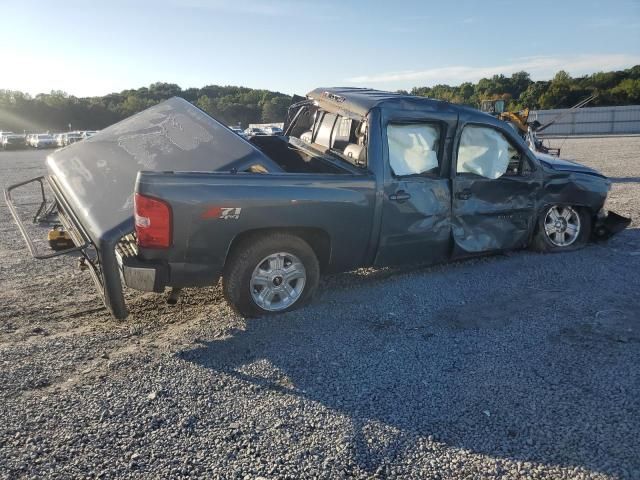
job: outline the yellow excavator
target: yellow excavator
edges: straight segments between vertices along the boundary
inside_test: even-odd
[[[483,100],[481,106],[481,111],[488,113],[510,124],[515,130],[524,135],[528,132],[528,125],[529,109],[527,108],[517,112],[505,111],[506,104],[504,99],[499,99],[495,100]]]
[[[543,125],[536,120],[529,122],[529,109],[527,108],[516,112],[505,110],[506,104],[504,99],[484,100],[481,104],[481,111],[492,115],[508,123],[515,131],[519,133],[533,151],[559,156],[560,152],[560,148],[553,148],[544,145],[542,140],[537,137],[537,134],[541,132],[572,111],[580,108],[586,105],[596,98],[598,94],[593,94],[559,115],[549,122]]]

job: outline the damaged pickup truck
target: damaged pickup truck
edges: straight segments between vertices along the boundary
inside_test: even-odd
[[[334,88],[314,90],[290,108],[283,136],[254,136],[249,142],[181,98],[173,98],[47,156],[48,175],[9,187],[4,195],[32,253],[37,259],[78,251],[115,318],[128,316],[122,286],[160,293],[171,287],[170,299],[176,300],[180,288],[215,285],[221,276],[225,298],[241,315],[256,316],[295,309],[310,301],[321,273],[348,271],[359,267],[431,263],[530,246],[538,251],[555,252],[577,249],[593,238],[604,238],[626,227],[630,220],[602,210],[611,184],[604,176],[589,167],[547,156],[537,156],[507,124],[476,110],[430,99],[366,89]],[[44,210],[56,215],[57,229],[66,231],[75,246],[45,255],[38,252],[20,219],[12,199],[14,191],[29,182],[41,182]],[[50,186],[55,198],[47,204],[44,185]]]

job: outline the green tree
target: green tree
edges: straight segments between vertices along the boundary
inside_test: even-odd
[[[209,115],[215,116],[216,111],[215,108],[215,104],[210,97],[206,95],[201,95],[197,100],[195,105]]]
[[[615,98],[619,99],[619,103],[640,103],[640,78],[634,79],[629,78],[620,82],[618,85],[611,89],[611,95]]]
[[[120,107],[120,111],[125,117],[132,115],[141,111],[149,107],[149,102],[148,102],[134,94],[129,94],[122,103]]]
[[[279,122],[283,122],[286,116],[288,108],[291,102],[290,97],[274,97],[264,103],[262,109],[262,120],[264,123]]]

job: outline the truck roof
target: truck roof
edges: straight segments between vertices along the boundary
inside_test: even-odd
[[[419,109],[429,111],[442,111],[445,106],[448,110],[465,111],[477,115],[485,119],[490,116],[475,109],[425,97],[365,88],[347,87],[333,87],[329,88],[317,88],[308,93],[307,97],[317,102],[321,108],[329,110],[344,110],[364,118],[371,109],[382,106],[396,110],[414,110]]]

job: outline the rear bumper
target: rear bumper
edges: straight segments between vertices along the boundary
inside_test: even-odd
[[[134,258],[124,259],[121,266],[124,281],[127,287],[142,291],[161,293],[167,283],[162,280],[166,277],[166,269],[162,266],[151,266],[139,261]]]
[[[189,263],[168,263],[157,261],[143,260],[136,256],[123,256],[118,254],[118,249],[116,249],[118,262],[125,285],[130,288],[142,291],[162,293],[166,287],[178,288],[211,286],[216,284],[220,276],[218,268],[214,266]]]

